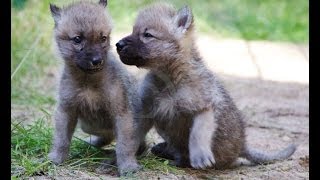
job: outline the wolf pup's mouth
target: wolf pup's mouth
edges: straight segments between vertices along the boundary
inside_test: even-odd
[[[88,69],[87,68],[86,72],[91,73],[95,73],[100,71],[104,68],[102,66],[98,68]]]
[[[144,65],[145,65],[146,62],[141,57],[131,56],[125,55],[122,53],[118,53],[120,57],[120,59],[124,64],[129,65],[134,65],[138,67],[140,67]]]
[[[91,74],[101,71],[103,68],[103,66],[102,65],[98,67],[90,68],[85,68],[78,65],[78,68],[82,70],[83,72]]]
[[[127,65],[134,65],[138,67],[139,67],[145,64],[145,63],[142,59],[142,58],[137,56],[133,56],[132,53],[131,54],[129,50],[128,52],[128,47],[126,46],[122,48],[117,48],[117,52],[120,58],[121,62]]]

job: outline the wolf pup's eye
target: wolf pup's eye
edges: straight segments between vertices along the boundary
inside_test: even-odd
[[[80,36],[77,36],[71,39],[73,40],[75,44],[77,44],[81,43],[82,39]]]
[[[144,37],[148,38],[153,37],[155,37],[149,33],[145,32],[144,35]]]
[[[102,36],[101,38],[101,42],[105,42],[107,39],[107,37],[106,36]]]

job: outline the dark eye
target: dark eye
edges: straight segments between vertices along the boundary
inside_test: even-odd
[[[81,43],[82,39],[80,36],[77,36],[72,39],[74,42],[74,43],[78,44]]]
[[[155,37],[149,33],[145,32],[144,35],[144,37],[150,38],[151,37]]]
[[[106,36],[102,36],[101,38],[101,42],[105,42],[107,39],[107,37]]]

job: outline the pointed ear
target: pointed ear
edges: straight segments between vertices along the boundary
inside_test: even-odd
[[[107,0],[99,0],[99,4],[103,6],[104,7],[106,7],[108,3],[107,4]]]
[[[177,26],[177,27],[182,29],[182,32],[188,31],[187,30],[192,26],[193,22],[193,16],[191,10],[188,6],[184,6],[184,7],[180,9],[177,13],[175,17],[175,22]]]
[[[55,24],[56,26],[61,18],[61,8],[60,8],[55,5],[50,3],[50,10],[53,18],[55,22]]]

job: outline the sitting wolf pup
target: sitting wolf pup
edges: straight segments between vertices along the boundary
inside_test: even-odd
[[[190,165],[194,168],[204,168],[208,167],[227,168],[234,164],[238,157],[243,157],[254,163],[268,162],[287,158],[293,154],[296,148],[294,144],[281,151],[274,153],[264,153],[247,147],[245,137],[245,127],[243,118],[232,99],[214,74],[206,67],[195,46],[193,16],[190,9],[186,6],[178,11],[166,4],[155,4],[141,10],[137,17],[132,34],[122,39],[116,44],[118,53],[122,62],[129,65],[150,69],[150,72],[146,75],[141,92],[144,111],[145,115],[153,120],[157,131],[165,141],[153,147],[152,152],[159,156],[172,159],[175,165],[184,167]]]
[[[53,147],[49,155],[50,160],[57,164],[61,163],[67,158],[70,144],[77,122],[79,122],[83,131],[96,136],[94,145],[101,146],[108,144],[116,137],[116,156],[118,168],[121,175],[125,173],[138,170],[140,167],[137,162],[135,155],[138,149],[139,145],[143,140],[141,127],[135,117],[136,110],[134,106],[139,106],[139,97],[135,95],[136,91],[130,78],[128,73],[120,62],[110,53],[110,35],[112,27],[111,18],[105,10],[107,4],[107,0],[101,0],[97,3],[80,1],[63,8],[50,4],[51,11],[55,24],[54,32],[56,44],[61,55],[64,60],[64,68],[60,82],[58,104],[54,117],[55,121],[55,130]],[[139,132],[135,130],[139,127]]]

